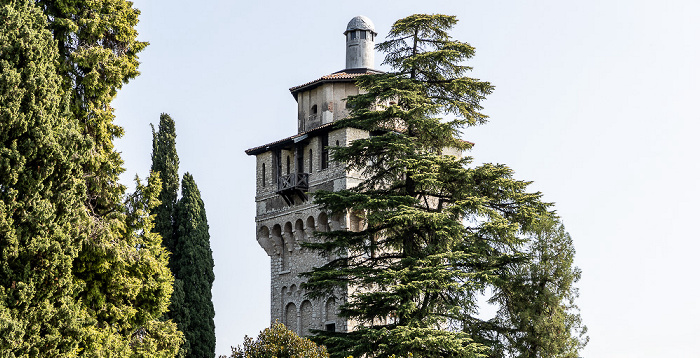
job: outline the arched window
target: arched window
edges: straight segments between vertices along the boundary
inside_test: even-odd
[[[311,108],[311,113],[312,115],[316,115],[317,113],[317,105],[314,104]]]

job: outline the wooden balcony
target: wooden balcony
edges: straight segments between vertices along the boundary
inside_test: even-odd
[[[303,201],[309,200],[306,194],[309,188],[309,173],[290,173],[290,174],[281,176],[278,178],[277,187],[277,194],[280,194],[288,205],[292,205],[294,202],[294,195],[298,196]]]

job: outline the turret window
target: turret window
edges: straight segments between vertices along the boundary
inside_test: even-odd
[[[366,31],[359,31],[360,37],[360,39],[366,39]]]
[[[351,31],[350,34],[350,40],[355,40],[357,35],[356,36],[356,31]]]

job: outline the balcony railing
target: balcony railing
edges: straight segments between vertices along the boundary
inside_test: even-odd
[[[286,192],[295,190],[299,190],[303,192],[308,191],[309,185],[309,173],[292,173],[287,175],[281,176],[278,179],[278,193]]]

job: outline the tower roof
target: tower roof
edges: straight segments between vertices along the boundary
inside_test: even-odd
[[[293,87],[289,89],[296,100],[298,92],[312,89],[325,83],[334,82],[351,82],[360,76],[370,74],[380,74],[385,73],[382,71],[364,68],[360,68],[356,69],[345,69],[322,77],[313,81]]]
[[[347,34],[347,32],[355,30],[368,30],[375,34],[376,34],[374,25],[370,19],[364,16],[360,15],[355,17],[348,22],[347,28],[344,34]]]

